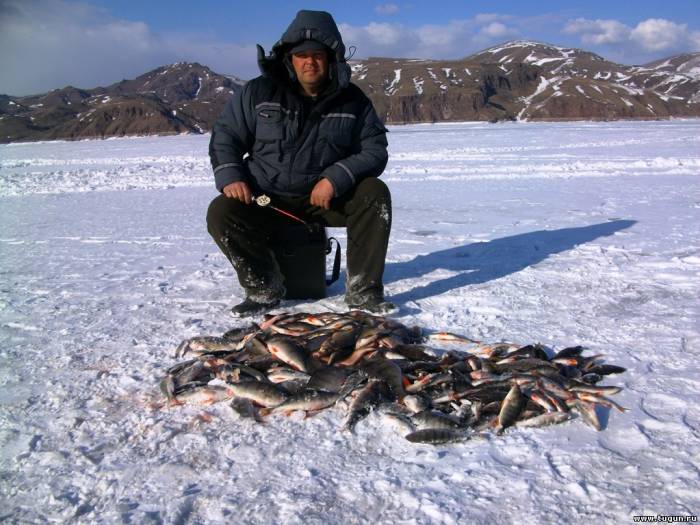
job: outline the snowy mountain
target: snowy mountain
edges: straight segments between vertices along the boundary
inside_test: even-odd
[[[516,41],[490,48],[460,60],[429,60],[378,58],[350,61],[354,80],[371,98],[381,117],[388,123],[455,121],[652,119],[700,116],[700,53],[683,54],[641,66],[628,66],[614,63],[587,51],[527,41]],[[237,78],[220,75],[199,64],[179,63],[159,68],[132,80],[124,80],[111,86],[89,90],[68,87],[42,95],[23,97],[0,96],[0,142],[134,135],[207,132],[232,93],[245,82]]]
[[[653,69],[671,74],[676,73],[685,75],[696,79],[700,79],[700,53],[686,53],[666,59],[655,61],[646,65],[646,68]]]
[[[518,101],[534,89],[539,71],[529,65],[515,64],[507,72],[497,64],[470,59],[451,61],[371,58],[367,60],[351,62],[353,81],[361,87],[373,101],[380,116],[390,123],[405,122],[421,122],[512,119],[516,113]]]
[[[84,90],[70,86],[40,95],[21,97],[0,96],[0,142],[27,140],[73,139],[112,136],[179,133],[186,132],[200,133],[208,130],[228,98],[245,82],[236,78],[220,75],[197,63],[178,63],[153,70],[132,80],[124,80],[110,86]]]
[[[681,55],[641,67],[619,65],[586,51],[527,41],[517,41],[490,48],[462,60],[452,61],[432,61],[372,59],[353,62],[354,81],[370,94],[382,115],[388,122],[512,119],[546,120],[648,118],[665,118],[673,116],[700,116],[700,53]]]
[[[643,67],[634,68],[635,74],[644,85],[661,92],[665,95],[688,101],[695,104],[700,103],[700,53],[687,53],[650,63]]]

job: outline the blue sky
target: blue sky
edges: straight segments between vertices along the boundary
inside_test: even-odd
[[[646,18],[666,18],[673,21],[687,23],[700,30],[700,1],[688,0],[664,2],[645,0],[629,2],[622,0],[557,1],[545,0],[532,1],[518,0],[503,0],[499,2],[441,0],[431,1],[391,2],[369,1],[330,1],[288,2],[284,1],[236,2],[177,0],[171,1],[97,0],[90,3],[107,9],[116,16],[131,20],[145,20],[155,31],[190,31],[193,27],[202,32],[210,31],[221,37],[231,37],[232,29],[246,41],[254,40],[262,34],[273,41],[299,9],[316,9],[330,11],[339,23],[363,25],[379,21],[399,23],[411,27],[418,27],[424,24],[444,24],[450,20],[467,19],[483,13],[493,13],[523,17],[552,14],[567,18],[614,19],[632,26]]]
[[[333,13],[347,44],[357,46],[357,57],[379,56],[431,58],[460,58],[507,40],[525,39],[587,49],[611,60],[634,65],[683,52],[700,50],[700,0],[634,1],[544,1],[533,2],[504,0],[498,3],[479,1],[310,1],[306,2],[174,0],[169,1],[127,0],[0,0],[0,93],[19,95],[42,92],[67,85],[89,88],[131,78],[158,66],[177,61],[198,61],[219,72],[250,78],[256,75],[255,44],[260,42],[267,50],[274,43],[299,9],[322,9]]]

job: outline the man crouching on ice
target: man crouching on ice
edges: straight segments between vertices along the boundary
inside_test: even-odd
[[[321,11],[299,11],[294,20],[267,57],[258,45],[258,62],[262,75],[248,82],[229,102],[213,127],[210,144],[210,154],[217,189],[223,193],[211,202],[207,216],[208,231],[235,269],[247,298],[231,310],[235,316],[248,316],[264,312],[278,305],[285,295],[283,279],[277,262],[269,246],[271,233],[292,224],[290,220],[268,208],[256,206],[252,197],[264,194],[272,198],[272,205],[290,212],[306,221],[333,227],[347,226],[347,276],[345,300],[349,307],[383,314],[395,307],[384,300],[382,279],[391,225],[391,200],[388,188],[379,178],[388,161],[386,130],[370,101],[358,87],[350,82],[350,69],[345,59],[345,47],[332,15]]]

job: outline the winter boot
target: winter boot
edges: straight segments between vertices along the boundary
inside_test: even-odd
[[[351,309],[362,310],[373,314],[384,315],[395,313],[398,309],[394,303],[384,300],[383,296],[373,295],[359,296],[355,295],[350,297],[346,297],[346,302]]]
[[[280,300],[278,299],[267,302],[258,302],[248,297],[242,302],[234,306],[231,310],[231,315],[235,317],[244,318],[253,316],[259,314],[265,313],[280,304]]]

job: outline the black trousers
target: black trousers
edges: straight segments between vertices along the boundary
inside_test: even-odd
[[[318,223],[331,227],[347,227],[347,267],[346,302],[358,304],[368,297],[383,298],[383,286],[382,279],[391,226],[391,197],[387,186],[374,176],[363,180],[347,194],[332,200],[330,211],[310,205],[310,196],[294,197],[272,197],[272,205],[294,214],[306,221]],[[269,245],[273,234],[296,222],[269,208],[261,207],[253,203],[249,205],[221,194],[211,202],[207,215],[208,231],[216,243],[232,264],[248,297],[259,302],[269,302],[283,297],[285,292],[279,266]]]

